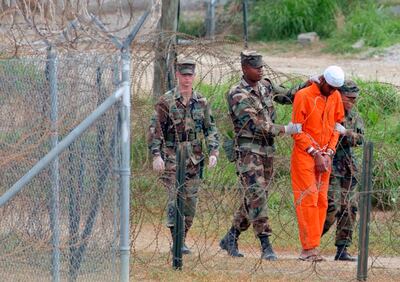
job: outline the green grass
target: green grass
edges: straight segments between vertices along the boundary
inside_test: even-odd
[[[271,40],[290,38],[295,38],[300,33],[305,32],[316,31],[321,37],[328,37],[335,27],[335,15],[338,8],[336,1],[326,0],[321,1],[309,0],[284,0],[280,1],[266,0],[256,2],[251,12],[251,23],[256,28],[254,32],[256,39]]]
[[[387,3],[383,3],[375,0],[364,0],[366,1],[354,0],[350,1],[346,0],[326,0],[322,1],[312,0],[284,0],[280,1],[266,0],[259,0],[250,6],[250,33],[253,39],[265,41],[278,40],[291,40],[295,39],[299,33],[315,31],[322,39],[326,39],[327,45],[324,51],[336,53],[353,53],[360,52],[369,48],[383,48],[396,44],[400,42],[400,21],[388,11],[387,6],[396,4],[391,1]],[[364,48],[356,49],[351,46],[359,40],[364,40]]]
[[[200,16],[194,16],[196,17],[186,18],[181,17],[179,23],[178,28],[178,32],[186,34],[195,37],[204,37],[206,34],[206,29],[204,19]]]
[[[391,5],[400,5],[400,0],[379,0],[378,2],[381,4],[390,6]]]
[[[361,5],[356,5],[350,14],[346,18],[344,28],[335,30],[328,42],[327,50],[333,52],[341,53],[350,52],[357,52],[361,50],[352,49],[352,45],[359,40],[364,40],[365,44],[364,49],[370,47],[386,47],[400,42],[400,21],[396,18],[390,15],[387,10],[371,1],[367,1]]]

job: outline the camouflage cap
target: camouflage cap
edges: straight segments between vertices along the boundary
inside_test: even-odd
[[[177,59],[177,70],[182,74],[194,74],[195,72],[195,64],[196,64],[194,59],[189,57],[182,57]]]
[[[355,82],[351,80],[345,80],[344,84],[339,89],[340,93],[345,96],[350,97],[357,98],[360,90]]]
[[[264,65],[264,63],[262,59],[262,55],[256,52],[257,51],[252,51],[245,50],[240,53],[241,58],[241,64],[244,65],[248,65],[254,68],[258,68]]]

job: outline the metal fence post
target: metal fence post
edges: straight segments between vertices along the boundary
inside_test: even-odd
[[[59,217],[60,209],[59,169],[59,160],[56,156],[51,165],[51,184],[52,188],[51,207],[51,213],[52,243],[52,281],[56,282],[60,281],[60,221]],[[58,85],[57,76],[57,53],[51,45],[48,49],[47,69],[51,103],[51,130],[52,134],[51,139],[51,147],[54,148],[58,145],[58,96],[57,89]]]
[[[175,221],[173,241],[173,268],[177,270],[181,270],[183,265],[182,256],[182,249],[184,234],[184,229],[183,206],[183,199],[182,199],[185,182],[186,169],[185,165],[187,156],[186,142],[179,144],[176,155],[177,170],[176,173],[176,181],[175,185],[176,189],[176,196],[175,217]]]
[[[118,229],[118,219],[117,219],[119,211],[118,207],[120,199],[120,192],[118,187],[113,195],[113,230],[114,230],[112,247],[113,251],[113,262],[112,270],[114,277],[117,277],[117,269],[116,265],[118,254],[118,236],[119,238]],[[113,171],[114,177],[118,177],[118,172],[119,170],[121,157],[120,156],[120,146],[119,148],[120,140],[120,134],[119,130],[121,127],[121,119],[120,112],[118,111],[116,112],[115,127],[113,133],[113,144],[114,144],[112,152],[113,156],[112,158],[114,161],[113,167]],[[115,55],[113,58],[113,66],[112,70],[113,76],[113,84],[117,89],[120,82],[120,72],[118,59]]]
[[[367,142],[364,146],[362,178],[360,196],[359,206],[360,214],[359,237],[358,255],[357,274],[357,281],[366,281],[367,277],[368,263],[368,256],[369,234],[369,228],[371,205],[372,180],[373,154],[373,142]]]
[[[243,0],[243,4],[242,2],[243,8],[243,20],[244,32],[244,40],[245,48],[248,48],[248,21],[247,17],[248,5],[248,0]]]
[[[103,32],[107,33],[110,39],[121,51],[122,70],[121,83],[123,89],[122,96],[122,100],[120,106],[120,112],[121,122],[119,131],[121,135],[120,140],[121,149],[120,178],[120,256],[121,260],[120,265],[120,281],[129,281],[130,240],[129,239],[130,226],[129,222],[130,210],[130,128],[130,113],[131,107],[130,100],[131,96],[130,89],[130,67],[131,53],[130,46],[150,12],[151,11],[146,11],[140,18],[132,30],[123,42],[108,32],[104,25],[94,15],[90,15],[94,21]]]
[[[120,248],[121,264],[120,281],[129,281],[129,269],[130,247],[129,233],[130,197],[130,107],[130,56],[129,47],[121,48],[122,70],[122,85],[124,89],[120,109],[122,119],[121,126],[121,158],[120,177],[120,204],[121,202],[120,211],[120,223],[121,227],[120,234]]]
[[[209,0],[208,4],[207,2],[207,7],[206,26],[206,36],[211,39],[214,40],[215,38],[215,12],[216,0]]]

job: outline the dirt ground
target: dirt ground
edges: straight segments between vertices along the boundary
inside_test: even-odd
[[[256,44],[250,47],[262,52],[266,63],[275,70],[285,73],[308,75],[313,75],[321,73],[328,65],[337,65],[343,68],[348,78],[359,78],[365,80],[375,80],[400,86],[400,44],[384,49],[375,54],[371,50],[360,54],[349,56],[327,54],[322,51],[324,44],[320,43],[313,46],[300,47],[300,45],[294,44],[285,47],[274,44]]]
[[[329,278],[336,277],[335,281],[346,281],[355,280],[357,271],[357,263],[349,262],[338,262],[333,260],[333,253],[324,252],[323,257],[327,260],[319,263],[302,262],[297,259],[298,255],[295,251],[275,250],[280,259],[275,262],[264,262],[259,259],[260,253],[258,243],[239,242],[241,251],[246,257],[237,259],[228,257],[226,252],[221,250],[218,245],[220,238],[212,236],[208,238],[201,238],[190,233],[187,242],[193,253],[183,257],[186,274],[202,272],[203,266],[207,271],[207,275],[211,275],[215,278],[234,274],[238,272],[242,274],[248,273],[255,276],[248,279],[244,278],[245,281],[256,281],[257,275],[270,274],[275,277],[272,281],[301,281],[303,277],[308,281],[333,281]],[[133,241],[134,273],[144,280],[152,281],[149,277],[152,268],[161,273],[170,271],[170,254],[171,242],[169,230],[162,226],[142,225],[138,233]],[[368,263],[368,281],[400,281],[400,257],[378,257],[370,256]],[[150,256],[151,260],[144,264],[144,271],[142,263]],[[224,274],[215,274],[218,270]],[[170,281],[166,279],[162,281]]]

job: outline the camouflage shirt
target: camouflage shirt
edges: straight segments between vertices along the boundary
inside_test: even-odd
[[[178,142],[188,142],[192,146],[188,146],[190,156],[193,162],[196,164],[203,160],[204,156],[202,150],[202,140],[201,136],[203,135],[207,142],[208,150],[211,155],[217,155],[219,144],[219,137],[213,116],[212,116],[210,107],[206,99],[194,90],[191,98],[185,107],[183,103],[183,98],[176,88],[162,95],[155,107],[155,111],[152,117],[148,137],[149,148],[154,156],[168,150],[167,154],[174,151]]]
[[[356,111],[351,111],[345,115],[345,120],[343,124],[346,129],[352,129],[355,134],[351,136],[340,135],[337,147],[336,152],[333,159],[333,166],[332,175],[341,177],[345,177],[355,176],[358,170],[356,161],[352,147],[358,146],[363,144],[364,140],[363,136],[364,134],[364,124],[362,119]]]
[[[276,134],[276,130],[274,124],[276,117],[276,112],[274,106],[273,101],[283,104],[291,104],[293,100],[293,92],[287,91],[286,94],[282,94],[287,90],[280,88],[279,90],[267,79],[257,82],[256,90],[252,87],[242,78],[239,84],[232,87],[227,95],[228,104],[230,116],[233,123],[236,141],[239,149],[246,149],[258,154],[267,155],[274,151],[274,142],[273,138]]]

